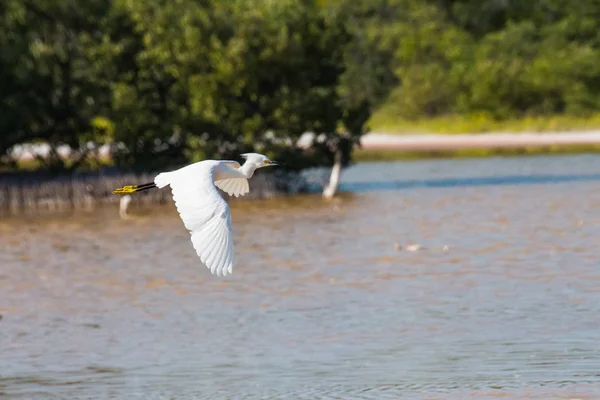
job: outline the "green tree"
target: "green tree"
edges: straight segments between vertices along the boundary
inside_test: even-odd
[[[0,9],[0,45],[3,49],[0,56],[0,107],[3,111],[3,116],[0,120],[0,130],[3,134],[0,150],[3,154],[15,144],[27,142],[41,142],[50,145],[50,156],[41,160],[47,168],[53,170],[77,168],[86,160],[86,156],[96,148],[96,144],[109,139],[107,135],[110,131],[99,117],[105,115],[111,92],[109,83],[103,72],[109,69],[112,48],[106,44],[104,32],[107,21],[107,11],[110,7],[110,0],[91,0],[84,3],[59,0],[25,1],[15,0],[4,0]],[[73,152],[68,160],[62,160],[57,151],[60,146],[66,146]]]
[[[116,0],[116,7],[128,17],[122,24],[123,30],[122,35],[129,39],[119,56],[113,94],[113,118],[115,122],[115,140],[118,144],[113,154],[118,165],[148,170],[178,166],[186,161],[184,152],[191,137],[201,134],[211,126],[192,105],[193,91],[203,89],[196,83],[204,81],[204,76],[210,68],[207,58],[214,29],[213,17],[214,5],[209,1],[182,0],[168,1],[159,0],[143,1]]]
[[[274,155],[293,144],[305,132],[334,132],[342,115],[336,90],[343,69],[339,50],[345,38],[334,26],[329,26],[320,11],[311,1],[289,0],[278,2],[263,0],[254,2],[237,1],[219,3],[216,11],[217,29],[205,62],[212,67],[210,72],[196,80],[192,97],[193,109],[212,125],[202,142],[191,143],[205,145],[200,157],[230,157],[244,151],[257,150]]]

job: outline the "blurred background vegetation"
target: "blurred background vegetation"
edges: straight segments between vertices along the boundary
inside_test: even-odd
[[[19,166],[10,155],[16,144],[46,143],[50,153],[35,165],[49,171],[75,171],[108,163],[124,170],[153,171],[207,158],[235,158],[242,152],[259,151],[276,159],[285,158],[289,169],[331,164],[337,151],[343,152],[344,164],[349,162],[353,146],[367,130],[440,132],[598,127],[600,99],[600,2],[592,0],[214,0],[3,0],[0,4],[0,149],[5,169]],[[294,146],[298,139],[305,132],[319,133],[321,139],[305,151]],[[107,161],[97,156],[101,145],[111,148]],[[60,147],[70,148],[70,157],[60,157]]]

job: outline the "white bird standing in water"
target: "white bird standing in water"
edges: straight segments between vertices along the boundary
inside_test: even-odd
[[[154,182],[140,185],[127,186],[114,190],[113,194],[129,194],[156,188],[171,187],[173,197],[176,207],[185,226],[190,233],[193,246],[201,261],[212,273],[218,276],[225,275],[232,273],[233,260],[233,238],[230,211],[228,204],[219,193],[218,188],[229,194],[237,197],[247,194],[249,190],[248,180],[252,177],[256,169],[278,164],[265,156],[257,153],[246,153],[241,155],[246,160],[242,166],[236,161],[205,160],[184,167],[174,171],[160,173],[155,177]]]

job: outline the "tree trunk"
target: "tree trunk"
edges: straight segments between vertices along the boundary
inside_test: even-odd
[[[333,198],[338,190],[342,167],[342,151],[339,147],[336,151],[334,158],[334,163],[330,177],[328,185],[324,188],[323,193],[323,197],[327,199]]]

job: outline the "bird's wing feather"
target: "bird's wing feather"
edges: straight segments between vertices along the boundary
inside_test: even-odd
[[[249,186],[247,178],[229,178],[215,181],[215,185],[222,190],[231,196],[239,197],[244,195],[249,192]]]
[[[172,175],[170,184],[176,207],[185,226],[190,231],[192,244],[201,261],[214,275],[226,275],[232,272],[233,258],[233,238],[230,213],[228,203],[221,197],[214,184],[214,175],[215,163],[202,163],[193,168],[180,170]]]
[[[237,197],[245,195],[249,192],[249,186],[247,178],[241,177],[231,176],[231,173],[225,173],[225,176],[220,177],[215,175],[215,185],[220,189],[227,193],[228,195]],[[235,161],[221,161],[221,163],[233,168],[236,169],[240,168],[240,164]],[[234,173],[237,174],[237,171]]]

